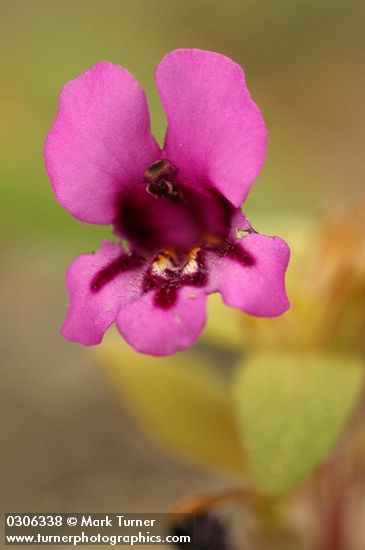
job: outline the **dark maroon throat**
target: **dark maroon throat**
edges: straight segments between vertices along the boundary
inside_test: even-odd
[[[118,204],[118,217],[115,223],[115,230],[117,234],[126,238],[130,246],[130,253],[122,250],[120,257],[112,261],[95,275],[91,283],[91,291],[96,294],[120,274],[129,271],[143,269],[141,281],[141,294],[154,291],[154,304],[161,309],[169,309],[176,303],[180,289],[185,286],[199,288],[206,286],[209,279],[207,258],[212,252],[219,257],[227,257],[245,267],[252,267],[255,263],[255,259],[242,245],[239,241],[230,242],[231,219],[235,209],[223,196],[208,189],[193,189],[180,182],[178,178],[178,169],[166,160],[159,160],[144,171],[144,181],[139,187],[135,186],[123,194]]]
[[[235,209],[222,195],[216,192],[207,184],[194,187],[186,185],[179,178],[179,169],[167,160],[159,160],[146,169],[144,173],[144,181],[139,185],[135,185],[123,193],[118,202],[117,209],[118,215],[114,225],[116,233],[128,240],[134,250],[148,254],[156,253],[169,247],[174,247],[187,253],[195,246],[200,246],[208,239],[212,237],[219,240],[224,240],[229,234],[232,215]]]

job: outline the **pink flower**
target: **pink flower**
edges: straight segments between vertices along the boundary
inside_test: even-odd
[[[61,94],[58,114],[46,141],[45,150],[46,167],[58,200],[76,219],[95,224],[112,224],[116,235],[129,242],[128,252],[121,244],[105,242],[97,253],[77,257],[67,271],[67,283],[71,304],[62,332],[67,339],[87,345],[98,344],[113,321],[127,342],[140,352],[156,355],[167,355],[189,347],[196,341],[204,326],[206,318],[206,298],[209,293],[219,291],[225,303],[253,315],[268,317],[280,315],[289,307],[284,280],[289,254],[288,245],[278,237],[269,237],[256,233],[239,209],[264,162],[267,136],[261,113],[249,95],[242,69],[227,57],[213,52],[186,49],[170,52],[158,65],[155,78],[168,123],[164,149],[160,149],[151,133],[148,108],[144,92],[134,78],[123,68],[106,62],[99,63],[65,86]]]

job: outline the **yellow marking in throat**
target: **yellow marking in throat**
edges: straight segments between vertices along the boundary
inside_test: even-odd
[[[199,268],[197,260],[198,253],[200,252],[201,248],[197,246],[190,251],[184,264],[179,263],[175,262],[177,256],[176,252],[173,248],[169,248],[158,254],[152,265],[152,269],[155,274],[163,276],[165,270],[177,270],[181,269],[182,274],[191,274],[196,272]]]
[[[176,257],[176,253],[173,248],[169,248],[158,254],[152,265],[152,268],[155,273],[159,275],[163,275],[163,273],[167,268],[173,270],[177,267],[173,264]]]
[[[187,264],[191,261],[196,260],[198,254],[201,249],[200,247],[194,247],[190,252],[188,256],[188,258],[186,264]]]
[[[170,264],[176,257],[176,253],[174,249],[172,248],[168,248],[159,254],[153,264],[161,268],[163,268]]]
[[[197,258],[198,254],[201,249],[200,247],[194,247],[190,252],[188,256],[188,258],[183,268],[182,273],[185,274],[192,274],[197,272],[199,268],[198,261],[197,263]]]

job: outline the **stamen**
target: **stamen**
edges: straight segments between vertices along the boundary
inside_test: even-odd
[[[148,184],[146,187],[147,192],[157,198],[163,197],[173,202],[178,202],[181,198],[181,193],[176,182],[175,177],[177,173],[177,168],[168,161],[166,160],[159,160],[146,169],[144,173],[144,177]]]
[[[163,179],[160,180],[155,182],[153,182],[149,183],[146,187],[146,191],[150,194],[156,197],[156,198],[165,196],[165,197],[169,196],[173,194],[174,190],[172,183],[167,180]]]
[[[151,165],[150,167],[145,170],[144,175],[145,180],[151,183],[156,182],[162,179],[170,180],[173,179],[177,172],[177,168],[168,161],[166,160],[159,160]]]

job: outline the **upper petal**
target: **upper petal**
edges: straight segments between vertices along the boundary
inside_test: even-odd
[[[58,113],[46,141],[44,152],[47,170],[59,202],[77,218],[87,222],[105,224],[114,222],[119,195],[125,186],[143,181],[143,172],[159,155],[159,149],[150,131],[149,113],[145,95],[137,81],[124,69],[111,63],[103,62],[95,65],[76,79],[65,85],[60,97]]]
[[[224,302],[228,305],[242,309],[249,314],[261,317],[270,317],[277,316],[285,312],[290,307],[285,287],[285,274],[289,260],[290,252],[288,245],[278,237],[270,237],[258,234],[250,234],[237,241],[231,251],[221,255],[214,252],[209,252],[210,291],[219,291]]]
[[[67,272],[66,281],[71,303],[68,314],[62,329],[62,334],[69,340],[87,345],[99,344],[106,330],[115,320],[120,308],[130,300],[134,299],[140,294],[140,281],[143,274],[139,262],[126,264],[123,269],[123,259],[127,258],[126,254],[116,243],[104,242],[101,250],[93,254],[83,255],[76,258],[69,267]]]
[[[194,287],[185,286],[179,289],[176,302],[173,306],[166,309],[155,305],[155,291],[146,292],[142,297],[127,304],[120,312],[117,319],[117,325],[120,332],[128,343],[139,352],[157,356],[169,355],[188,348],[195,343],[204,327],[206,319],[206,297],[204,289],[198,289]]]
[[[165,156],[178,167],[180,180],[191,185],[200,185],[211,184],[237,207],[243,202],[264,161],[266,149],[267,133],[261,113],[251,98],[246,86],[244,73],[240,66],[221,54],[195,49],[180,49],[167,54],[157,67],[155,77],[168,123],[165,145]]]

